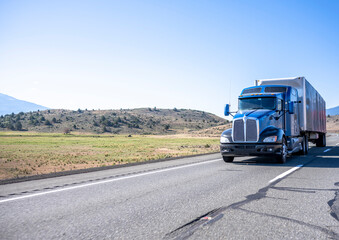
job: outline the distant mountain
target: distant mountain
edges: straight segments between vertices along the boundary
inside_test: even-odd
[[[4,115],[13,113],[26,112],[41,110],[46,110],[49,108],[26,101],[16,99],[16,98],[3,94],[0,93],[0,115]]]
[[[326,110],[326,115],[339,115],[339,106],[332,108]]]

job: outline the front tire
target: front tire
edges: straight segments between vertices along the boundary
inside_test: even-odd
[[[223,156],[222,155],[224,162],[230,163],[228,162],[233,162],[234,158],[235,157]]]
[[[279,154],[277,158],[278,162],[279,163],[283,164],[286,163],[287,154],[287,150],[286,139],[284,138],[283,137],[282,142],[281,153]]]

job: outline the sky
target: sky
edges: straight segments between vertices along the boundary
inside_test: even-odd
[[[256,1],[252,0],[222,1],[179,0],[133,1],[128,0],[116,1],[72,1],[68,0],[48,1],[20,1],[0,0],[0,93],[48,107],[60,109],[112,109],[150,107],[165,108],[179,108],[202,110],[222,116],[226,102],[231,104],[231,110],[237,110],[237,99],[242,89],[253,85],[256,79],[304,76],[316,88],[326,101],[328,109],[339,105],[339,1],[315,0],[302,1],[278,0]]]

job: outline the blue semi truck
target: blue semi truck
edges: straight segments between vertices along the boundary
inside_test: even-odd
[[[321,96],[304,77],[292,77],[294,78],[271,79],[255,80],[255,86],[243,89],[238,99],[238,111],[233,115],[228,103],[225,108],[225,116],[233,116],[232,124],[232,128],[225,130],[222,134],[220,140],[220,149],[224,162],[233,162],[235,156],[273,156],[277,159],[279,163],[285,163],[287,156],[293,153],[297,153],[305,155],[308,153],[308,145],[309,141],[315,143],[317,147],[322,147],[326,146],[326,104]]]

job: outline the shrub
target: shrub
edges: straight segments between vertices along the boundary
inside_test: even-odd
[[[71,130],[70,128],[64,128],[63,133],[66,134],[70,134]]]

